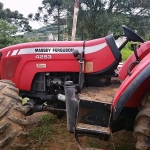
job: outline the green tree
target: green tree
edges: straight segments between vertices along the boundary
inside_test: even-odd
[[[24,31],[22,32],[27,31],[31,31],[32,28],[31,27],[29,24],[29,22],[27,18],[23,17],[24,16],[17,11],[11,11],[9,8],[5,9],[3,7],[3,3],[0,2],[0,18],[7,21],[8,22],[18,27],[18,29],[20,32]]]
[[[15,26],[11,24],[4,20],[0,20],[0,48],[1,48],[11,45],[19,43],[28,42],[29,40],[25,38],[24,37],[23,35],[19,35],[17,36],[16,34],[18,30],[19,29]]]
[[[145,37],[146,32],[150,25],[150,5],[147,0],[142,1],[142,0],[138,1],[138,4],[136,0],[81,0],[80,3],[80,9],[79,13],[77,29],[77,33],[81,35],[82,39],[89,39],[101,37],[105,36],[111,33],[115,34],[113,35],[118,35],[122,33],[121,24],[125,24],[132,27]]]
[[[124,24],[132,27],[133,29],[138,31],[138,33],[144,37],[150,37],[147,35],[150,30],[150,5],[149,0],[138,0],[140,1],[134,0],[80,0],[80,6],[78,18],[77,31],[77,38],[83,39],[90,39],[102,37],[112,33],[116,36],[122,34],[122,30],[121,25]],[[67,0],[43,0],[41,5],[38,9],[38,12],[35,14],[31,14],[30,13],[29,18],[35,21],[37,21],[44,22],[46,25],[51,24],[55,28],[57,27],[58,40],[60,40],[61,30],[60,31],[61,25],[66,25],[67,23],[68,29],[67,27],[67,31],[71,36],[73,14],[74,0],[73,1]]]
[[[28,17],[30,20],[42,22],[47,25],[52,24],[57,27],[58,40],[60,40],[60,36],[61,32],[60,30],[60,26],[66,24],[65,19],[67,15],[65,14],[67,14],[67,10],[69,7],[69,0],[43,0],[42,3],[42,7],[41,5],[38,9],[38,12],[34,14],[29,14]]]

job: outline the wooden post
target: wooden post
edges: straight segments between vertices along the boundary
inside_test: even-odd
[[[77,20],[79,8],[79,0],[75,0],[74,9],[73,23],[72,30],[72,39],[70,40],[74,41],[75,40],[76,32]]]

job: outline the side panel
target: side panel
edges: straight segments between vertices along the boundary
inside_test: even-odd
[[[141,100],[150,84],[150,58],[150,54],[148,54],[140,63],[137,67],[132,70],[132,74],[131,76],[127,76],[125,80],[124,80],[122,84],[119,88],[114,98],[113,105],[113,118],[116,119],[120,113],[124,106],[127,107],[138,107],[141,101]]]
[[[124,62],[124,63],[120,70],[119,69],[119,74],[118,78],[122,80],[124,80],[127,76],[127,69],[130,63],[135,61],[136,59],[134,53],[125,61],[127,62]],[[150,42],[147,42],[143,43],[139,46],[141,47],[137,49],[137,51],[138,55],[141,60],[150,52]],[[131,68],[132,70],[135,66]]]
[[[24,59],[25,57],[23,57],[17,69],[15,78],[18,77],[18,84],[17,84],[19,89],[23,90],[27,90],[28,92],[31,88],[31,85],[34,77],[36,73],[41,72],[70,72],[71,69],[71,72],[79,72],[79,64],[76,59],[75,60],[71,54],[66,56],[64,54],[63,57],[61,57],[57,55],[52,55],[52,58],[54,59],[48,60],[35,60],[35,55],[26,55],[26,57],[32,57],[34,58],[31,58],[27,61],[28,60]],[[67,58],[67,59],[64,58],[68,57]],[[60,58],[62,59],[57,59]]]
[[[93,73],[98,72],[108,67],[113,63],[116,61],[116,60],[108,45],[106,44],[105,48],[102,49],[96,52],[85,54],[85,70],[84,68],[85,72],[86,73]]]
[[[18,88],[24,90],[30,90],[31,88],[32,81],[36,73],[41,72],[79,72],[79,62],[74,58],[72,54],[66,54],[68,55],[62,54],[53,54],[51,55],[52,59],[48,60],[39,60],[35,59],[35,55],[31,54],[29,55],[23,55],[23,56],[18,66],[15,74],[15,78],[13,79],[17,85]],[[107,66],[111,65],[112,62],[115,61],[114,57],[109,49],[109,48],[90,54],[85,54],[85,59],[87,59],[85,65],[85,73],[91,73],[99,71],[103,69]],[[105,55],[105,57],[102,54],[108,51],[108,55]],[[109,61],[106,61],[108,60],[103,58],[107,57],[108,57],[109,55]],[[100,58],[96,57],[99,56],[100,56]],[[89,64],[86,63],[89,62]],[[42,65],[41,67],[39,66]],[[27,59],[28,57],[28,61]],[[91,65],[92,63],[92,67]]]

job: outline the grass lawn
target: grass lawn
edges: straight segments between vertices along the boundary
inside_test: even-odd
[[[121,52],[122,56],[122,60],[123,62],[127,60],[126,59],[134,52],[128,49],[123,49]]]
[[[131,43],[128,43],[121,51],[122,56],[122,60],[123,62],[127,60],[127,59],[133,52],[131,49]]]

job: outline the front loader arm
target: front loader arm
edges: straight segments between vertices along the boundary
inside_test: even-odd
[[[141,100],[149,87],[150,83],[150,54],[148,54],[137,66],[133,71],[132,69],[132,74],[131,76],[127,76],[118,90],[114,98],[113,105],[113,119],[115,120],[119,115],[124,107],[135,107],[135,108],[139,106],[141,102]]]

